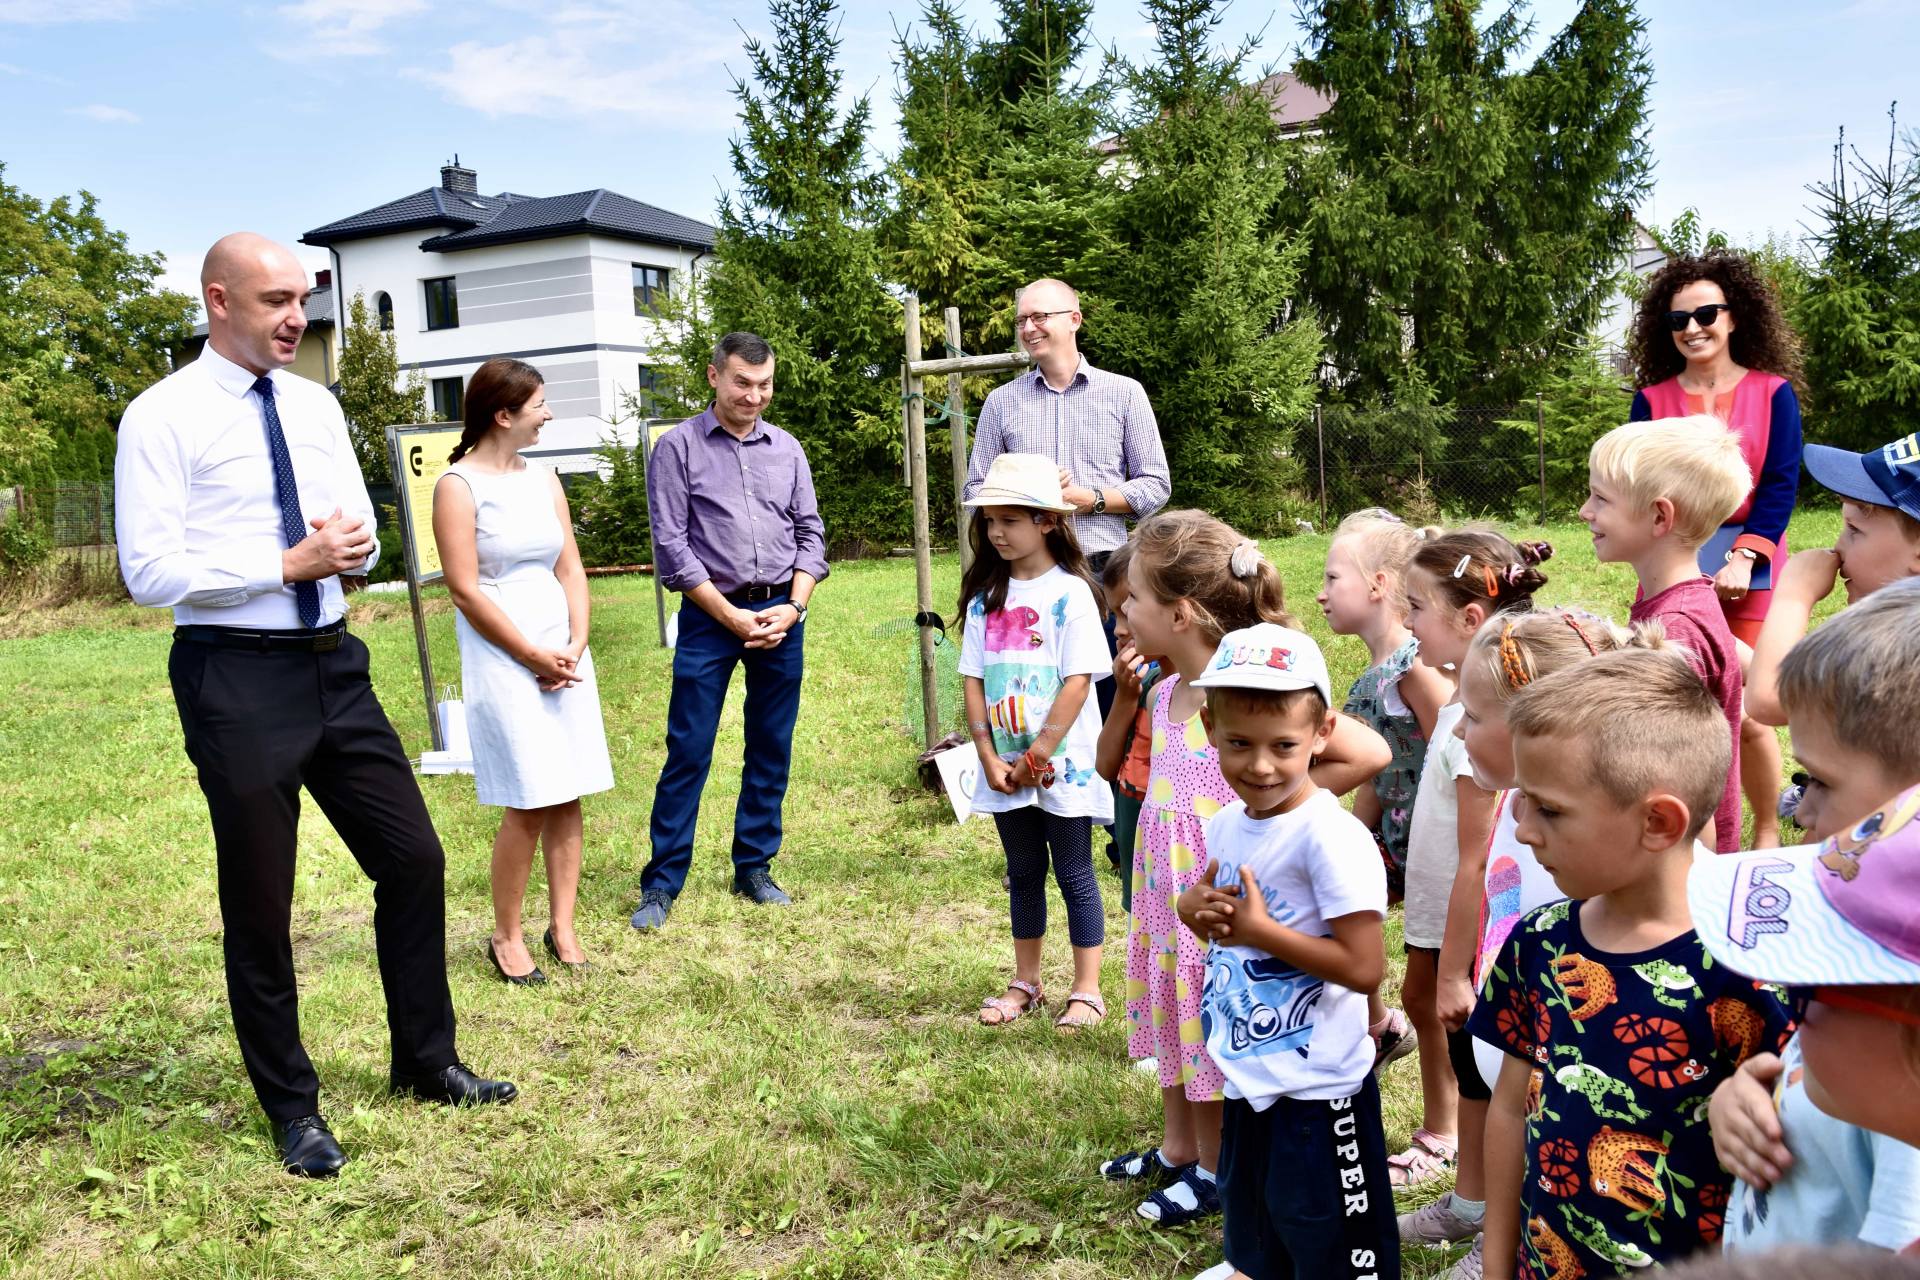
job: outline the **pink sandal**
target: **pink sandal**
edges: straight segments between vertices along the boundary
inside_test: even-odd
[[[1455,1142],[1422,1128],[1414,1133],[1407,1150],[1388,1158],[1390,1184],[1396,1189],[1416,1186],[1452,1170],[1458,1157]]]
[[[1007,990],[1019,991],[1030,997],[1025,1004],[1017,1004],[1004,995],[986,998],[981,1005],[979,1021],[982,1025],[992,1027],[1008,1025],[1029,1011],[1045,1007],[1045,998],[1039,986],[1017,978],[1008,983]],[[989,1009],[999,1013],[999,1018],[990,1021],[984,1016]]]
[[[1102,997],[1096,992],[1071,991],[1067,999],[1063,1011],[1055,1023],[1056,1029],[1063,1033],[1072,1033],[1082,1028],[1098,1025],[1105,1018],[1107,1011]],[[1076,1002],[1093,1011],[1094,1017],[1072,1014],[1071,1009]]]

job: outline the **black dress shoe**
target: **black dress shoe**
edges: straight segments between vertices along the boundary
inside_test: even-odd
[[[428,1074],[417,1076],[393,1072],[390,1077],[390,1090],[398,1095],[457,1106],[473,1106],[509,1102],[517,1096],[517,1089],[511,1082],[481,1079],[464,1063],[455,1063]]]
[[[297,1176],[328,1178],[335,1177],[348,1160],[320,1115],[314,1114],[292,1119],[283,1124],[273,1123],[271,1127],[280,1158],[286,1171]]]
[[[557,949],[550,926],[542,937],[545,948],[553,958],[567,970],[575,974],[586,973],[591,967],[591,963],[584,960],[576,962],[566,960]]]
[[[500,978],[511,985],[542,985],[548,981],[547,977],[537,966],[526,975],[511,975],[506,972],[498,957],[493,943],[490,938],[487,952],[488,956]]]
[[[767,870],[757,870],[734,878],[732,890],[735,894],[746,896],[759,905],[791,905],[791,898],[777,884]]]

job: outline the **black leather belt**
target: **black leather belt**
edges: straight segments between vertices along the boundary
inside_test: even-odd
[[[273,630],[258,630],[198,625],[178,625],[174,631],[175,640],[217,647],[267,652],[329,652],[341,648],[347,633],[344,619],[329,626],[315,629]]]
[[[783,583],[746,586],[728,594],[724,597],[731,603],[737,605],[766,602],[777,597],[790,595],[792,582],[791,578]]]

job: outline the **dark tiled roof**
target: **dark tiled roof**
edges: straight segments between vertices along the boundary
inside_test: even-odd
[[[435,186],[311,230],[301,237],[302,243],[319,246],[406,230],[446,229],[455,231],[486,222],[523,197],[507,195],[490,196],[455,192]]]
[[[334,292],[329,286],[324,288],[315,288],[310,294],[306,310],[308,327],[313,328],[333,327],[337,322]],[[194,326],[192,336],[197,339],[205,339],[209,332],[209,325],[204,321]]]
[[[427,239],[422,249],[442,252],[589,232],[704,251],[714,248],[716,234],[710,225],[637,201],[603,188],[546,198],[515,198],[485,222]]]

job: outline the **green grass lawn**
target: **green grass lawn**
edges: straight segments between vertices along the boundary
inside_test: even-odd
[[[1121,972],[1126,924],[1109,878],[1106,990],[1116,1014],[1094,1033],[1063,1039],[1037,1017],[1000,1032],[976,1027],[973,1010],[1011,971],[1000,853],[989,823],[953,824],[945,800],[919,788],[901,719],[913,646],[914,581],[910,560],[839,564],[816,596],[780,878],[798,900],[788,911],[752,910],[727,893],[729,827],[741,747],[738,683],[722,730],[689,885],[665,934],[643,938],[628,929],[663,742],[670,655],[657,646],[651,582],[640,577],[595,581],[594,645],[618,787],[588,801],[580,931],[597,971],[530,990],[504,987],[488,968],[488,850],[497,815],[475,805],[470,777],[421,779],[448,855],[448,957],[465,1059],[522,1087],[515,1105],[459,1114],[387,1098],[384,1015],[371,941],[369,884],[311,804],[303,828],[295,929],[307,1044],[323,1078],[322,1105],[353,1161],[338,1181],[314,1185],[282,1176],[238,1059],[225,1001],[211,841],[165,678],[168,618],[131,607],[66,609],[52,631],[15,617],[0,651],[0,976],[0,1270],[29,1275],[328,1276],[1186,1276],[1219,1260],[1215,1228],[1156,1234],[1131,1215],[1132,1197],[1093,1176],[1097,1160],[1156,1139],[1156,1085],[1125,1067]],[[411,752],[428,742],[405,599],[361,597],[353,627],[372,646],[377,687]],[[1596,565],[1579,526],[1554,526],[1545,602],[1575,602],[1623,618],[1634,585],[1626,568]],[[1303,621],[1326,645],[1338,690],[1366,664],[1358,640],[1330,637],[1313,602],[1326,540],[1310,536],[1268,543]],[[1408,1058],[1386,1080],[1388,1138],[1401,1145],[1418,1120],[1417,1070]],[[457,676],[450,612],[441,596],[430,621],[441,678]],[[1831,543],[1838,514],[1815,511],[1795,521],[1795,546]],[[1057,900],[1046,976],[1058,988],[1071,973]],[[936,563],[939,608],[951,612],[957,562]],[[1447,1255],[1410,1257],[1408,1276],[1437,1275]],[[528,928],[536,939],[546,919],[537,877]]]

